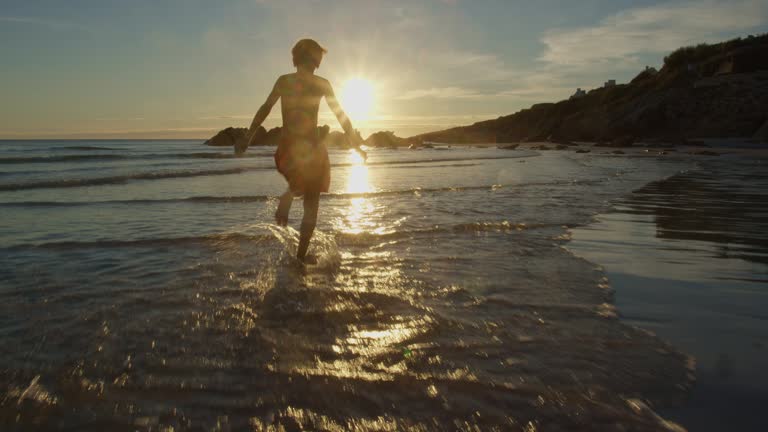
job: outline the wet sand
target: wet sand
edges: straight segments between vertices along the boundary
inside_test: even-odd
[[[623,321],[654,333],[697,358],[697,382],[687,402],[679,408],[661,410],[663,415],[676,421],[693,431],[763,430],[766,422],[761,409],[768,400],[768,333],[768,201],[768,178],[765,174],[765,152],[752,149],[720,148],[726,156],[700,160],[698,168],[646,186],[615,202],[612,210],[597,217],[596,223],[574,230],[570,249],[578,255],[603,265],[615,292],[616,306]]]

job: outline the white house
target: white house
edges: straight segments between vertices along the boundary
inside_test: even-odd
[[[576,92],[569,98],[572,99],[579,98],[585,96],[586,96],[587,92],[584,90],[580,88],[577,88]]]

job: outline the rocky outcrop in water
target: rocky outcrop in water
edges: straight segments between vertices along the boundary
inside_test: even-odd
[[[767,119],[760,129],[754,134],[753,139],[759,142],[768,143],[768,121]]]
[[[403,147],[407,147],[409,144],[408,140],[398,137],[392,131],[380,131],[371,135],[364,141],[365,145],[373,147],[394,148]]]
[[[759,132],[766,121],[765,114],[768,110],[768,34],[710,45],[682,48],[664,58],[664,65],[658,72],[648,68],[629,83],[591,90],[585,96],[553,103],[538,104],[514,114],[466,126],[418,135],[409,139],[416,142],[431,141],[451,143],[564,141],[601,141],[610,147],[632,146],[631,141],[654,139],[678,143],[687,137],[738,138],[765,137],[768,131]]]
[[[248,128],[243,128],[227,127],[205,142],[205,145],[212,146],[229,146],[234,147],[235,153],[242,154],[247,150],[249,142]],[[318,137],[330,148],[347,148],[348,144],[344,133],[337,131],[331,131],[328,125],[318,126]],[[277,127],[267,130],[261,126],[255,131],[256,136],[251,144],[254,146],[278,146],[281,133],[281,127]]]
[[[247,150],[249,141],[248,128],[227,127],[205,142],[205,145],[214,146],[233,146],[236,154],[242,154]],[[388,148],[405,147],[409,146],[409,141],[403,138],[397,137],[392,131],[381,131],[373,134],[367,138],[363,144],[373,147],[384,147]],[[351,148],[344,132],[338,131],[331,131],[328,125],[318,126],[318,138],[329,148]],[[260,126],[256,132],[257,136],[253,141],[253,146],[278,146],[282,127],[277,127],[267,130]]]
[[[240,145],[244,142],[247,146],[248,132],[248,128],[241,128],[229,127],[220,131],[214,136],[206,141],[204,145],[213,146],[235,146]]]

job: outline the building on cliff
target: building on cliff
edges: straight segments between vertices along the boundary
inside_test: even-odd
[[[584,90],[580,88],[577,88],[576,92],[568,99],[575,99],[580,98],[586,96],[587,92]]]
[[[603,86],[605,88],[615,87],[616,85],[616,81],[615,79],[611,79],[611,80],[606,81]]]

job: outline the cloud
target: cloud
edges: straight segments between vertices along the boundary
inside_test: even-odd
[[[462,81],[469,82],[495,81],[508,79],[514,76],[516,71],[497,55],[480,52],[450,50],[452,51],[436,51],[434,57],[430,60],[434,66],[438,67],[444,72],[450,72],[454,76],[458,76],[462,77]]]
[[[410,90],[399,96],[395,99],[404,100],[410,100],[424,98],[449,99],[478,97],[483,95],[476,91],[459,87],[441,87],[439,88],[434,88]]]
[[[697,2],[671,3],[627,10],[604,19],[597,26],[572,29],[558,29],[547,32],[541,40],[547,47],[540,59],[551,64],[566,66],[584,66],[596,62],[620,62],[626,65],[636,63],[638,53],[666,53],[682,46],[704,42],[721,40],[728,33],[732,34],[753,29],[765,23],[768,16],[768,0],[751,0],[729,1],[706,0]]]
[[[47,19],[32,17],[6,16],[0,16],[0,22],[25,25],[30,25],[44,27],[55,30],[74,30],[88,32],[92,32],[89,28],[76,24],[64,21]]]
[[[519,81],[516,85],[496,91],[489,91],[485,92],[469,88],[455,87],[446,87],[410,90],[394,99],[401,100],[412,100],[425,98],[440,99],[496,99],[513,98],[521,100],[542,100],[557,94],[571,93],[574,87],[561,85],[562,78],[553,76],[550,80],[545,82],[538,79],[531,79],[537,75],[533,73],[529,76],[521,76]]]

